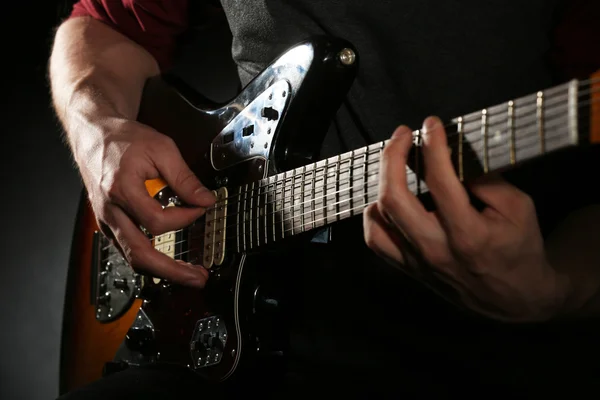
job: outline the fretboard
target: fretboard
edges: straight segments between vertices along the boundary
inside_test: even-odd
[[[379,189],[379,171],[381,154],[388,141],[384,141],[311,164],[246,185],[229,190],[227,225],[228,246],[231,250],[244,251],[336,222],[343,219],[362,213],[366,206],[376,201]],[[461,180],[468,180],[488,172],[505,168],[553,151],[578,144],[580,133],[578,121],[579,82],[572,82],[453,119],[447,128],[448,140],[456,172]],[[414,160],[407,168],[408,185],[411,191],[418,195],[427,191],[426,183],[421,180],[418,160]],[[413,134],[416,148],[420,146],[420,132],[416,130]]]

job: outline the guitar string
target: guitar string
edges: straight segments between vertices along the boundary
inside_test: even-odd
[[[564,99],[568,100],[568,93],[558,93],[544,99],[543,111],[547,113],[555,108],[563,106],[567,107],[567,111],[562,115],[570,113],[568,108],[569,104]],[[526,105],[514,106],[514,118],[522,119],[525,117],[536,116],[537,110],[537,99]],[[481,121],[481,111],[463,116],[463,126],[472,123]],[[220,203],[239,197],[243,194],[246,194],[250,190],[246,190],[235,195],[231,195],[216,202],[215,205],[207,209],[207,211],[213,211]],[[493,126],[503,122],[508,122],[508,108],[505,110],[487,114],[488,120],[492,119],[497,116],[505,116],[507,117],[506,121],[496,122]],[[592,90],[579,90],[577,94],[580,97],[600,92],[600,88],[595,88]],[[462,134],[464,136],[480,133],[481,131],[481,124],[469,130],[465,130]],[[301,173],[296,174],[294,171],[300,168],[277,174],[274,176],[269,178],[288,179],[290,178],[284,178],[285,173],[294,173],[293,177],[303,174]],[[459,125],[457,121],[453,121],[443,126],[446,129]],[[453,132],[447,135],[449,141],[460,135],[458,132]],[[529,111],[524,113],[518,114],[518,111],[526,107],[534,107]],[[578,101],[577,107],[582,108],[588,105],[585,101]],[[519,129],[522,126],[526,126],[532,123],[537,123],[537,120],[523,125],[516,125],[515,130]],[[361,150],[379,144],[379,142],[356,150]],[[491,108],[502,106],[509,103],[507,101],[506,103],[490,107]],[[555,103],[550,102],[554,99],[558,99],[559,101]],[[364,153],[361,154],[354,157],[356,158],[362,157]],[[265,178],[256,182],[261,182],[269,179]],[[464,119],[472,116],[474,118],[470,120]],[[421,132],[421,130],[415,130],[413,133]],[[324,169],[324,167],[319,167],[318,171]],[[480,138],[477,142],[482,141],[484,138]],[[312,172],[312,170],[304,173],[305,174]],[[336,158],[335,156],[327,159]],[[315,167],[318,163],[314,163]],[[593,101],[599,101],[597,99]]]
[[[218,200],[214,206],[207,208],[207,212],[213,211],[227,200],[229,204],[236,204],[241,201],[229,201],[247,194],[258,189],[272,185],[274,183],[268,183],[270,178],[275,180],[275,182],[292,180],[293,178],[298,179],[306,178],[308,175],[312,175],[313,170],[320,172],[328,168],[336,167],[338,163],[343,163],[363,158],[365,154],[369,155],[379,151],[379,147],[375,150],[370,150],[366,149],[364,153],[357,154],[345,159],[340,159],[336,161],[331,161],[331,158],[326,159],[332,163],[320,167],[316,167],[317,163],[314,162],[315,168],[301,172],[295,172],[303,168],[301,167],[256,181],[260,185],[254,188],[250,188],[249,185],[240,185],[236,194]],[[478,126],[470,130],[462,132],[463,137],[477,134],[479,137],[475,140],[469,142],[472,146],[481,143],[487,139],[480,135],[482,126]],[[533,125],[538,123],[537,119],[516,125],[514,128],[517,131],[524,127]],[[544,123],[552,119],[559,118],[569,114],[569,109],[563,112],[544,119]],[[459,135],[459,133],[447,135],[449,141]],[[592,104],[590,102],[582,102],[577,106],[582,107]],[[488,125],[489,128],[503,123],[503,121]],[[450,147],[454,150],[460,145],[456,144]],[[285,178],[285,173],[292,173],[293,175]],[[517,140],[520,139],[520,133],[517,132]],[[367,147],[376,145],[383,142],[379,142]],[[548,108],[544,107],[544,111],[548,111]],[[492,118],[488,113],[488,119]],[[502,132],[508,131],[503,128]],[[596,98],[593,102],[600,100]],[[516,118],[523,118],[520,115]],[[249,188],[241,190],[247,186]],[[530,115],[536,113],[532,112]],[[413,132],[419,132],[418,130]]]
[[[276,192],[292,186],[294,187],[299,186],[303,183],[299,181],[297,186],[295,181],[300,177],[297,175],[293,175],[288,178],[285,178],[286,184],[275,188]],[[241,196],[242,194],[253,193],[261,188],[269,187],[272,185],[279,186],[277,181],[246,191],[238,193],[237,197]],[[355,164],[343,170],[333,171],[332,176],[339,174],[345,173],[356,168],[360,168],[364,165],[359,164]],[[593,99],[595,100],[579,102],[578,107],[579,108],[589,105],[598,101],[598,99]],[[539,123],[535,120],[526,124],[517,125],[514,127],[515,131],[524,128],[522,127]],[[378,149],[369,153],[365,153],[355,156],[356,159],[360,158],[364,159],[364,157],[381,151]],[[474,133],[478,133],[481,131],[481,127],[469,131],[464,131],[462,135],[466,136]],[[581,96],[598,92],[598,88],[587,92],[583,91],[579,91],[578,95]],[[544,120],[546,121],[563,116],[569,112],[568,110],[560,114],[556,115]],[[470,142],[469,143],[472,147],[485,139],[481,136],[478,140]],[[322,170],[328,169],[336,166],[336,164],[332,164],[325,167],[321,167]],[[305,178],[307,174],[313,175],[313,170],[302,172]],[[350,159],[340,160],[336,162],[338,163],[350,162]],[[520,115],[515,115],[515,117],[522,118],[528,113],[524,113]],[[519,134],[516,140],[523,139],[526,137],[521,137],[522,133]],[[544,107],[544,111],[548,111],[548,102]],[[267,195],[271,192],[265,192],[258,194],[261,195]],[[300,206],[302,204],[294,204],[294,207]],[[206,210],[214,210],[214,206]],[[504,115],[506,112],[501,113],[496,113],[496,115],[500,114]],[[488,114],[489,119],[494,114]],[[288,180],[292,182],[288,186],[287,183]],[[488,147],[489,151],[490,150],[496,147]],[[233,202],[230,204],[236,204],[241,202]],[[182,229],[171,232],[180,232]],[[530,113],[533,114],[538,110],[535,110]],[[565,93],[560,96],[565,98]],[[324,179],[329,178],[326,175]],[[307,202],[313,202],[312,199]],[[560,105],[564,105],[564,103],[560,103]],[[465,124],[465,120],[463,120],[463,124]],[[498,157],[498,155],[494,155],[494,157]],[[332,193],[329,195],[333,195],[336,193]],[[315,169],[315,174],[318,169]],[[320,176],[317,181],[321,179]],[[498,123],[491,125],[494,126]],[[521,106],[522,109],[525,106]],[[456,126],[456,123],[452,124]],[[378,160],[374,161],[378,163]],[[153,241],[153,238],[149,239]],[[506,132],[507,130],[502,130]]]
[[[298,176],[296,175],[286,178],[286,183],[279,185],[277,181],[266,185],[255,188],[252,190],[247,191],[244,193],[251,193],[250,196],[255,197],[255,191],[259,198],[262,196],[267,196],[275,192],[275,198],[279,192],[283,196],[286,191],[291,192],[291,188],[295,189],[296,187],[300,189],[302,188],[302,184],[304,183],[305,189],[304,193],[304,197],[306,197],[306,182],[297,181]],[[364,171],[365,165],[364,161],[363,163],[352,164],[349,168],[341,169],[336,171],[332,171],[331,175],[328,174],[315,180],[315,183],[323,179],[325,181],[330,177],[336,177],[336,175],[341,175],[345,173],[353,174],[355,169],[360,169]],[[536,131],[530,131],[526,133],[522,131],[519,133],[519,137],[515,140],[523,140],[529,137],[538,137]],[[299,207],[304,207],[308,203],[313,203],[321,198],[317,198],[304,201],[298,204],[298,203],[292,205],[290,200],[290,208]],[[374,154],[379,153],[383,150],[379,147],[377,150],[373,151],[368,154],[365,153],[358,156],[355,158],[360,158],[364,160],[365,156],[369,157],[367,156]],[[346,188],[336,192],[328,193],[322,198],[326,198],[330,196],[338,196],[340,192],[352,189],[350,188]],[[537,121],[533,121],[532,123],[529,123],[518,126],[515,126],[515,130],[521,129],[525,126],[529,126],[535,124],[537,125]],[[276,189],[269,191],[263,191],[262,193],[258,193],[261,187],[263,188],[270,187],[272,184]],[[500,157],[506,155],[506,151],[503,151],[503,154],[495,154],[491,156],[489,160]],[[477,144],[483,140],[483,138],[479,138],[478,140],[470,142],[472,148]],[[379,158],[368,161],[366,164],[370,164],[379,163]],[[545,120],[550,121],[551,119],[555,119],[564,116],[564,112],[563,115],[559,114]],[[337,180],[331,183],[337,186],[346,184],[344,182],[340,182]],[[330,184],[326,183],[318,188],[320,190],[324,187],[326,192]],[[265,218],[265,216],[257,216],[256,218],[252,218],[252,221],[260,222],[260,218]],[[280,202],[285,201],[276,199],[271,201],[266,203],[266,204]],[[183,229],[172,231],[168,233],[177,233],[183,231]],[[545,129],[556,127],[551,125],[546,124]],[[413,177],[414,173],[411,174],[412,171],[407,171],[409,177]],[[546,140],[547,141],[555,139],[547,135]],[[349,158],[348,160],[341,160],[337,162],[340,163],[349,162]],[[326,168],[328,169],[331,167],[336,167],[338,164],[332,164]],[[237,213],[236,213],[227,216],[228,219],[237,215]],[[226,229],[239,224],[235,223],[226,227]],[[312,171],[307,171],[304,175],[308,174],[312,175]],[[277,212],[279,211],[275,211],[268,214],[267,217]],[[537,143],[532,143],[531,146],[540,145]],[[481,161],[476,155],[474,159]],[[368,175],[364,178],[366,179],[374,174]],[[287,182],[288,180],[292,182],[288,186]],[[263,203],[262,206],[257,206],[257,208],[266,206]],[[313,210],[307,213],[309,214],[313,214]],[[105,249],[113,245],[110,245],[103,248]],[[522,148],[518,151],[524,151],[524,148]],[[154,238],[149,238],[150,241],[154,240]],[[234,205],[242,201],[235,203],[231,203]],[[493,148],[488,147],[489,151]],[[508,132],[508,129],[502,131]],[[220,221],[222,218],[214,221]],[[232,237],[227,237],[226,240],[231,238]],[[308,193],[312,193],[312,189]],[[465,133],[466,136],[469,133]],[[352,178],[355,179],[354,175]],[[180,242],[174,243],[179,244]],[[316,187],[315,191],[318,189]],[[284,210],[279,210],[280,212]],[[103,260],[103,262],[107,260]]]
[[[268,218],[272,216],[285,211],[303,207],[310,207],[310,203],[323,202],[324,206],[314,210],[325,209],[326,207],[336,205],[336,203],[331,204],[327,204],[328,197],[339,196],[340,193],[354,190],[352,188],[364,186],[365,180],[353,177],[344,180],[342,183],[333,182],[331,186],[349,185],[349,186],[331,193],[327,191],[327,187],[323,190],[323,186],[314,190],[314,192],[323,192],[323,196],[315,197],[308,200],[297,203],[291,204],[291,200],[279,199],[269,203],[278,203],[289,204],[277,210],[258,216],[251,218],[252,221],[259,221],[263,218]],[[406,171],[407,175],[407,185],[417,185],[416,174],[411,171]],[[557,134],[552,136],[547,136],[547,143],[550,145],[553,141],[560,140],[563,134]],[[379,170],[375,170],[370,174],[366,174],[366,185],[373,183],[368,179],[379,174]],[[362,192],[358,190],[356,196],[351,196],[347,201],[355,201],[362,196]],[[226,230],[241,225],[240,223],[236,222],[225,227]],[[306,215],[312,214],[314,209],[307,212],[291,218],[299,218]],[[532,143],[528,148],[539,147],[539,143]],[[253,209],[264,208],[264,203],[259,206],[252,207]],[[234,214],[225,218],[236,216],[239,214]],[[233,235],[226,238],[236,237],[238,235]],[[507,156],[509,153],[505,151],[504,155]],[[495,158],[501,157],[498,154]],[[248,225],[248,219],[245,224]],[[474,159],[479,160],[475,156]]]
[[[285,210],[291,210],[291,217],[278,220],[274,226],[273,224],[274,229],[268,237],[272,237],[274,233],[278,237],[276,240],[284,238],[286,233],[297,230],[301,233],[313,229],[312,225],[317,228],[316,224],[320,223],[321,221],[334,218],[345,213],[354,213],[355,210],[366,207],[364,201],[361,205],[346,210],[338,211],[339,205],[348,202],[357,201],[357,198],[350,198],[340,200],[322,207],[316,208],[295,216],[293,209],[300,206],[296,205],[279,210],[270,214],[275,214],[279,213],[285,216]],[[226,241],[229,239],[242,239],[242,236],[250,236],[255,231],[249,232],[244,231],[226,237],[225,247],[226,251],[231,251],[232,247],[237,247],[237,245]],[[370,190],[364,193],[364,189],[359,192],[360,197],[369,197],[377,193],[379,189],[379,181],[371,181],[366,183],[371,189],[376,185],[376,190]],[[313,219],[303,224],[299,222],[300,227],[296,227],[296,221],[301,220],[303,217],[323,211],[324,216],[317,219]],[[266,218],[261,216],[252,219],[263,229],[262,235],[258,230],[255,236],[263,239],[265,235],[264,228],[260,223],[262,218]],[[198,247],[177,253],[172,257],[179,257],[190,252],[199,251],[201,247]],[[416,179],[406,183],[412,193],[416,193]],[[328,207],[336,207],[336,212],[330,214],[326,211]],[[336,194],[332,193],[314,199],[317,201]],[[272,240],[261,243],[257,241],[257,247],[274,241]],[[284,229],[277,232],[275,227],[283,224]],[[376,171],[371,176],[378,175],[380,171]],[[548,137],[549,140],[556,140],[556,137]],[[284,226],[289,225],[289,221],[293,225],[287,228]],[[364,188],[362,181],[358,186]],[[229,226],[240,226],[236,223]],[[345,190],[352,189],[352,187],[344,189]],[[243,251],[248,249],[247,245]],[[306,226],[311,226],[307,230]],[[174,244],[179,244],[183,242],[178,242]],[[237,253],[237,248],[233,249]],[[536,146],[536,143],[531,146]],[[372,204],[373,202],[367,203]]]
[[[240,203],[246,203],[252,198],[252,200],[258,200],[262,197],[271,195],[271,200],[266,202],[262,202],[261,207],[282,200],[272,199],[279,194],[290,193],[298,188],[300,197],[303,193],[305,196],[324,187],[328,192],[329,187],[335,185],[341,185],[345,183],[335,177],[345,174],[354,174],[357,169],[363,170],[358,174],[352,177],[353,180],[362,180],[363,176],[370,176],[364,174],[364,169],[368,170],[370,165],[379,163],[381,159],[377,158],[366,161],[363,161],[352,165],[347,168],[333,171],[324,176],[312,179],[313,174],[309,172],[311,176],[308,181],[300,179],[289,178],[290,181],[296,181],[280,186],[276,182],[246,191],[249,197],[243,200],[225,205],[230,208]],[[540,138],[537,131],[531,130],[526,132],[524,130],[518,139],[521,141],[532,138]],[[503,149],[501,154],[493,154],[489,157],[489,161],[505,156],[510,153],[510,150]],[[550,130],[558,127],[562,125],[562,121],[553,121],[558,123],[544,125],[546,130]],[[463,163],[467,163],[481,159],[476,155],[468,159],[463,159]],[[559,133],[557,137],[546,136],[545,141],[555,140],[564,135]],[[228,213],[227,218],[234,217],[243,212]],[[307,201],[299,204],[294,204],[294,206],[299,206],[314,201],[311,199]],[[315,182],[315,188],[308,189],[306,185],[312,185],[313,180]],[[381,148],[379,150],[372,152],[368,155],[375,155],[381,152]],[[211,223],[216,222],[221,222],[223,217],[210,221]],[[498,149],[502,146],[497,146],[492,148],[488,146],[488,150],[493,150]],[[564,116],[558,116],[555,118],[550,118],[546,121],[551,121]],[[316,188],[316,184],[321,181],[325,182]],[[521,153],[526,147],[516,149]],[[482,139],[473,142],[475,145],[483,140]],[[334,178],[331,183],[327,182],[330,178]],[[342,160],[340,163],[348,162],[350,160]],[[267,188],[268,190],[260,191],[260,188]],[[334,192],[327,195],[333,195],[340,192]],[[358,158],[364,159],[364,155]],[[246,209],[247,204],[242,205]],[[534,143],[534,145],[539,145],[539,143]],[[332,167],[337,166],[332,163]],[[273,186],[272,190],[269,188]]]

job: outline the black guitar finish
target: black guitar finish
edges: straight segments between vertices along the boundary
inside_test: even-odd
[[[293,47],[276,60],[249,84],[235,99],[223,106],[213,105],[178,82],[168,77],[155,78],[149,81],[145,89],[139,114],[140,121],[173,138],[178,145],[185,159],[205,185],[216,190],[222,187],[242,185],[306,163],[312,159],[320,147],[330,121],[346,94],[356,74],[357,66],[356,53],[351,44],[339,39],[316,37]],[[278,278],[277,265],[283,262],[283,254],[268,251],[256,256],[250,253],[228,254],[220,264],[216,255],[207,287],[201,291],[146,279],[142,295],[145,299],[142,309],[115,361],[136,365],[151,362],[172,363],[187,366],[211,381],[224,381],[265,361],[269,364],[284,355],[286,346],[285,321],[282,317],[281,302],[275,282]],[[193,262],[202,262],[206,222],[201,220],[178,235],[176,257]],[[156,197],[165,205],[174,197],[166,190]]]

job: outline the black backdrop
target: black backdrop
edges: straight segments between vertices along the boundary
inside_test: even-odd
[[[81,186],[51,109],[45,75],[53,28],[64,10],[54,1],[35,2],[17,1],[2,6],[2,84],[1,117],[2,203],[1,212],[3,253],[1,258],[0,283],[0,399],[52,399],[58,394],[58,367],[64,290],[73,224]]]

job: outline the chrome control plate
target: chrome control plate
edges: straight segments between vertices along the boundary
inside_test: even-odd
[[[117,249],[100,233],[96,233],[96,256],[94,261],[96,265],[96,275],[93,284],[92,293],[95,293],[96,319],[101,322],[105,323],[113,321],[123,315],[129,308],[140,291],[141,285],[141,276],[135,273]]]
[[[211,316],[197,321],[195,329],[190,342],[190,353],[194,368],[197,369],[206,367],[217,364],[221,361],[226,344],[228,335],[225,324],[220,316]]]

